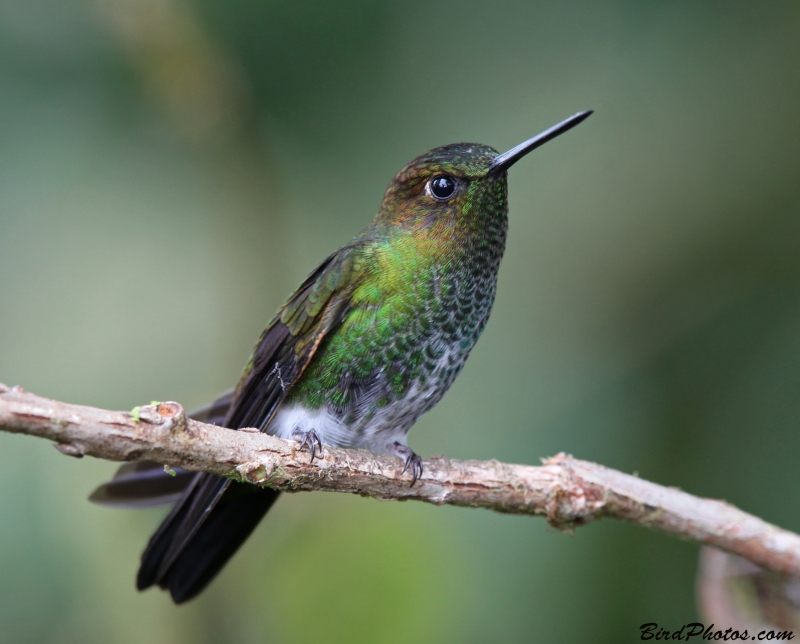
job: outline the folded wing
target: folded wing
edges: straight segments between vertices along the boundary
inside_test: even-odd
[[[143,554],[136,586],[141,590],[156,584],[170,592],[174,601],[180,603],[193,598],[209,583],[249,535],[277,498],[279,492],[203,473],[190,475],[181,471],[173,477],[154,464],[126,465],[121,467],[116,476],[92,494],[92,500],[104,504],[131,507],[151,504],[181,495],[152,538]],[[267,432],[269,423],[311,360],[324,337],[339,326],[348,309],[349,294],[354,285],[356,246],[348,246],[326,259],[296,290],[264,332],[235,391],[194,415],[196,419],[210,422],[225,417],[221,424],[232,429],[255,427]]]

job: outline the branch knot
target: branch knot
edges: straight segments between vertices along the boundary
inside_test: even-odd
[[[167,401],[169,402],[154,402],[149,405],[134,408],[130,415],[134,421],[142,421],[154,425],[159,425],[166,431],[177,432],[186,430],[186,419],[183,407],[177,402]]]

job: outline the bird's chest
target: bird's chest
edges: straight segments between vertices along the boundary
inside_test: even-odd
[[[495,295],[499,253],[488,253],[457,271],[438,266],[404,276],[404,283],[385,290],[374,300],[357,300],[337,331],[323,342],[309,367],[290,395],[287,406],[303,410],[303,423],[324,427],[325,442],[345,446],[365,447],[377,452],[386,441],[402,439],[416,420],[438,402],[456,378],[487,323]],[[284,422],[293,423],[298,421],[284,412]]]
[[[275,420],[273,432],[288,438],[294,429],[315,429],[326,444],[365,448],[375,452],[385,451],[385,446],[395,441],[404,442],[410,427],[439,401],[454,381],[486,324],[494,298],[494,281],[488,281],[484,284],[468,282],[443,286],[442,297],[435,301],[418,301],[399,306],[389,337],[383,331],[387,322],[373,319],[367,325],[357,325],[321,346],[315,359]]]

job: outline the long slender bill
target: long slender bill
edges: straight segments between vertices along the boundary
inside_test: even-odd
[[[579,124],[592,114],[594,110],[588,110],[577,113],[560,123],[550,128],[495,158],[487,172],[490,174],[505,170],[528,153]]]

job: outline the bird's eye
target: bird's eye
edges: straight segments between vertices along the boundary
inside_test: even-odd
[[[434,198],[440,201],[445,201],[452,197],[456,190],[457,186],[457,182],[453,177],[445,175],[440,175],[431,179],[428,183],[428,191]]]

